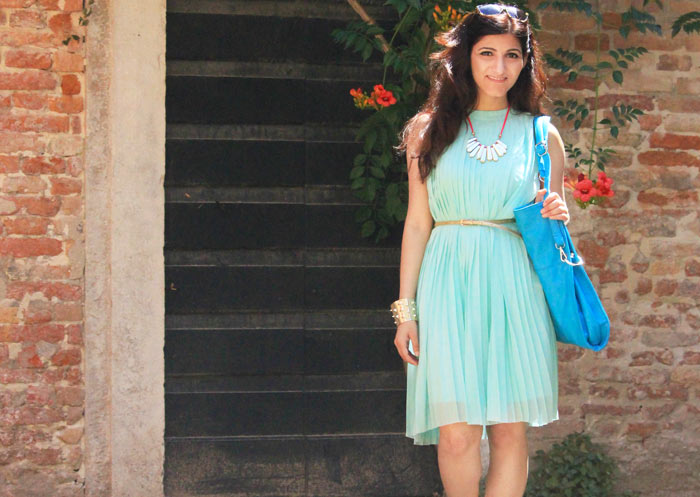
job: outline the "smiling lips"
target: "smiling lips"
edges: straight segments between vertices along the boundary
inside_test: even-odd
[[[487,76],[489,79],[495,82],[505,82],[506,78],[499,79],[493,78],[489,76]]]

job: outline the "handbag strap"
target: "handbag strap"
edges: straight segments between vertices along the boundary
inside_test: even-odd
[[[546,115],[535,116],[533,121],[533,125],[535,137],[535,148],[537,157],[539,177],[543,180],[546,191],[544,199],[549,194],[550,186],[550,178],[551,160],[548,151],[548,126],[551,117]]]
[[[551,159],[548,150],[548,126],[551,117],[547,115],[541,115],[534,118],[533,123],[535,138],[535,148],[538,165],[538,172],[540,177],[544,183],[545,193],[543,200],[549,195],[550,186]],[[568,230],[563,229],[558,225],[564,223],[550,223],[552,233],[556,247],[567,247],[566,239],[569,237],[564,233]]]

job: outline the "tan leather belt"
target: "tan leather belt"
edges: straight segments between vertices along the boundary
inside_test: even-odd
[[[475,220],[465,219],[445,221],[437,221],[434,223],[434,227],[441,225],[455,224],[460,225],[479,225],[495,227],[501,229],[505,230],[513,234],[522,238],[521,233],[512,229],[499,225],[505,223],[515,222],[515,218],[511,218],[509,219],[498,219],[489,221],[481,220]]]

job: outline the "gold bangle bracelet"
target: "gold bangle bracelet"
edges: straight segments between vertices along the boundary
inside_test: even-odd
[[[394,321],[397,326],[406,321],[413,320],[417,320],[416,300],[412,298],[402,298],[393,302],[390,307]]]

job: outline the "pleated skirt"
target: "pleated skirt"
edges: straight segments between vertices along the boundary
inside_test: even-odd
[[[520,238],[497,228],[475,225],[443,225],[434,228],[426,246],[417,284],[416,300],[420,353],[418,366],[407,364],[406,436],[414,439],[416,445],[438,444],[440,426],[457,422],[483,425],[482,438],[487,439],[486,425],[524,421],[530,426],[541,426],[558,419],[558,386],[556,341],[554,329],[540,282]],[[517,226],[513,223],[504,225],[517,230]]]

